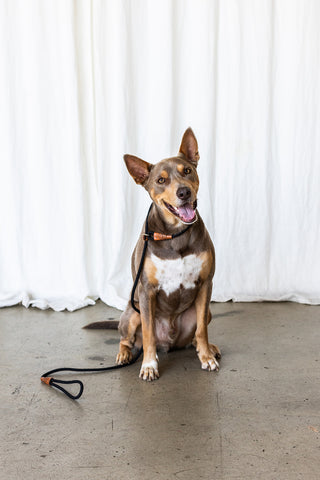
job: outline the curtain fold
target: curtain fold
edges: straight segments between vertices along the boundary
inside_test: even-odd
[[[1,0],[0,9],[0,307],[21,303],[26,306],[73,310],[94,303],[97,298],[120,309],[125,307],[131,288],[130,255],[141,229],[150,201],[146,192],[134,184],[126,170],[121,156],[129,152],[152,163],[176,153],[185,129],[191,125],[198,139],[200,155],[199,170],[200,181],[199,210],[215,243],[217,264],[212,298],[217,301],[288,300],[310,304],[320,304],[320,188],[320,93],[320,5],[318,1],[219,0],[166,0],[151,2],[147,0],[65,0],[31,1]]]

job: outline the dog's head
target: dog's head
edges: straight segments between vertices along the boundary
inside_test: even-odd
[[[191,128],[188,128],[184,133],[178,155],[161,161],[153,165],[137,157],[130,155],[124,155],[124,159],[129,172],[137,184],[142,185],[148,192],[151,198],[156,205],[161,208],[166,220],[173,225],[179,222],[190,224],[196,220],[197,194],[199,186],[199,180],[196,169],[199,158],[198,146],[196,138]]]

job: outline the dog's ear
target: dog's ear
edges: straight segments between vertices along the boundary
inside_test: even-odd
[[[200,157],[199,155],[198,148],[198,144],[195,136],[191,128],[189,127],[185,132],[183,136],[179,151],[179,152],[183,154],[187,160],[188,160],[196,166],[197,166]]]
[[[124,160],[126,164],[128,170],[130,174],[138,185],[143,185],[148,178],[153,165],[135,156],[126,154],[124,156]]]

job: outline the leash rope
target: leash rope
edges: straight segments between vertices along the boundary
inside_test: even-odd
[[[84,386],[82,381],[78,380],[59,380],[51,377],[52,374],[60,372],[67,372],[90,373],[95,373],[118,369],[121,368],[126,367],[136,362],[142,353],[143,349],[141,348],[136,355],[129,363],[125,364],[117,365],[113,365],[108,367],[94,368],[58,368],[47,372],[41,377],[41,381],[46,384],[53,387],[57,388],[70,398],[70,399],[75,400],[79,399],[82,395],[84,390]],[[79,384],[79,393],[75,395],[72,394],[67,390],[60,385],[66,385],[67,384]]]
[[[90,368],[59,368],[51,370],[43,374],[41,378],[42,382],[59,390],[71,399],[76,400],[82,396],[84,389],[83,381],[77,380],[59,380],[50,376],[59,372],[97,373],[123,368],[131,365],[135,363],[141,355],[143,351],[142,347],[133,359],[128,364],[114,365],[108,367]],[[192,223],[180,232],[171,235],[167,235],[151,231],[149,231],[148,222],[149,217],[153,204],[153,202],[149,208],[145,223],[145,232],[143,235],[144,245],[137,274],[134,283],[131,293],[131,306],[138,314],[141,311],[135,306],[134,297],[135,293],[143,268],[149,240],[159,241],[172,239],[178,237],[186,232],[192,225]],[[60,385],[70,385],[75,384],[79,385],[79,393],[74,395]]]

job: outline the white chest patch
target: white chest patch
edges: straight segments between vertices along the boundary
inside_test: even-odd
[[[201,271],[203,260],[198,256],[193,253],[182,258],[167,260],[161,259],[152,253],[151,259],[156,268],[156,272],[155,276],[159,285],[159,289],[163,289],[167,296],[180,288],[180,284],[186,289],[194,288],[195,283],[198,279]]]

